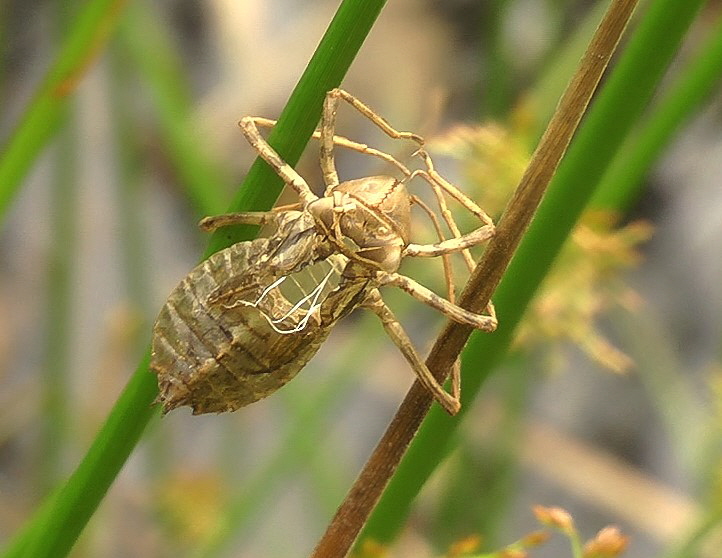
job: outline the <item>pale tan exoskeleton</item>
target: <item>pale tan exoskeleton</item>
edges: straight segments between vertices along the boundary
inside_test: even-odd
[[[474,264],[467,249],[490,238],[495,230],[490,218],[476,204],[437,173],[423,147],[423,139],[415,134],[397,131],[363,103],[343,90],[335,89],[326,95],[320,131],[313,133],[320,142],[320,162],[326,188],[323,197],[316,196],[295,169],[286,164],[259,133],[258,126],[273,126],[272,120],[245,116],[239,123],[245,136],[261,157],[296,191],[301,201],[294,209],[281,208],[268,212],[233,213],[204,219],[200,224],[206,231],[233,224],[275,224],[276,230],[269,237],[236,244],[217,253],[194,269],[171,293],[154,326],[151,367],[159,377],[160,399],[166,411],[181,405],[190,405],[195,413],[231,411],[267,396],[290,380],[315,353],[336,322],[356,307],[366,307],[376,314],[425,387],[450,414],[458,412],[460,388],[458,365],[453,372],[451,395],[435,380],[404,330],[379,293],[379,286],[396,286],[458,322],[486,331],[493,331],[497,324],[492,305],[487,308],[488,315],[475,314],[454,304],[450,267],[445,264],[449,301],[397,271],[404,256],[431,257],[462,253],[470,269]],[[415,142],[426,168],[412,171],[390,155],[334,134],[336,113],[340,99],[346,101],[389,136]],[[418,175],[431,185],[443,217],[454,237],[431,245],[410,243],[410,205],[417,202],[432,218],[440,236],[438,220],[425,204],[407,191],[407,183]],[[334,159],[334,146],[341,146],[384,159],[401,171],[405,177],[375,176],[339,182]],[[463,236],[447,208],[444,195],[451,196],[482,221],[482,226]],[[300,294],[289,295],[288,287],[295,285]],[[303,276],[312,283],[307,287],[299,284]]]

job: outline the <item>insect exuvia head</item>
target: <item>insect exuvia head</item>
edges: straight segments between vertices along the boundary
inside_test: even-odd
[[[410,199],[405,184],[391,177],[377,176],[341,183],[328,195],[309,204],[306,208],[316,221],[318,225],[342,253],[360,262],[379,269],[392,272],[398,269],[400,262],[402,249],[408,242],[408,234],[410,227]]]

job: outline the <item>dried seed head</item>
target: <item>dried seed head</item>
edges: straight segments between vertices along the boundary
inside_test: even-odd
[[[543,531],[536,531],[526,535],[522,538],[521,543],[526,547],[533,547],[538,546],[544,543],[549,540],[550,536],[549,532]]]
[[[619,529],[615,526],[608,526],[599,531],[595,538],[587,542],[584,548],[584,558],[615,558],[619,556],[626,550],[629,541],[629,537],[622,535]]]
[[[499,558],[527,558],[529,555],[527,551],[522,549],[516,548],[509,548],[501,550],[497,554]]]
[[[639,246],[651,237],[652,231],[650,224],[639,221],[620,226],[608,215],[594,215],[586,214],[567,242],[521,324],[514,343],[527,349],[542,345],[553,368],[564,362],[560,344],[548,341],[570,341],[576,344],[588,357],[608,370],[619,373],[629,371],[633,365],[632,359],[609,341],[599,330],[595,321],[613,306],[629,307],[639,303],[640,296],[624,284],[622,273],[640,262]],[[430,149],[443,152],[459,159],[470,184],[478,185],[473,197],[493,214],[501,211],[513,189],[518,184],[530,157],[527,124],[512,122],[508,128],[493,123],[480,126],[455,126],[442,135],[427,142]]]
[[[558,529],[569,534],[575,531],[573,519],[567,511],[559,507],[547,507],[538,505],[533,507],[533,511],[538,521],[544,525]]]
[[[472,554],[474,552],[478,551],[481,545],[481,538],[479,535],[473,534],[456,541],[451,544],[446,554],[446,558],[456,558]]]

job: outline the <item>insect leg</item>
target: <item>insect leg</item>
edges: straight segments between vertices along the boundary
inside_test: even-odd
[[[422,245],[414,244],[410,244],[404,249],[403,256],[430,257],[440,256],[444,257],[451,253],[457,252],[461,251],[466,257],[468,266],[471,256],[467,249],[490,238],[494,233],[494,229],[493,225],[485,225],[467,234],[433,244]],[[495,316],[495,311],[491,300],[485,310],[490,316]],[[454,299],[449,296],[449,302],[453,303]],[[469,269],[473,269],[472,265]]]
[[[452,184],[445,179],[435,170],[433,162],[428,153],[423,149],[419,149],[416,153],[424,162],[427,168],[426,174],[427,180],[434,182],[484,223],[488,225],[492,225],[493,221],[484,210],[480,208],[477,204],[457,187]]]
[[[439,296],[427,288],[410,278],[400,274],[394,273],[378,272],[378,278],[382,285],[392,285],[400,288],[422,302],[436,309],[454,321],[488,332],[494,331],[497,326],[497,320],[492,304],[487,305],[488,316],[471,312]]]
[[[410,176],[411,172],[408,167],[389,154],[369,146],[366,144],[354,141],[344,136],[337,135],[333,135],[333,145],[356,151],[360,153],[378,158],[396,167],[406,176]],[[276,120],[260,117],[251,117],[258,127],[271,128],[276,125]],[[318,141],[321,137],[321,131],[317,130],[313,133],[312,137]]]
[[[445,280],[447,289],[447,298],[451,303],[455,303],[455,288],[453,280],[453,270],[450,253],[441,254]],[[417,196],[411,195],[412,202],[417,204],[428,216],[432,222],[440,243],[446,241],[438,218],[434,212]],[[457,394],[460,384],[460,360],[458,357],[453,366],[451,375],[452,381],[452,392]]]
[[[436,379],[417,352],[407,334],[391,310],[383,301],[378,291],[374,289],[363,305],[371,310],[379,317],[386,332],[397,346],[411,366],[421,383],[450,415],[455,415],[460,408],[460,384],[458,376],[452,380],[452,394],[448,393]],[[459,373],[457,368],[453,374]]]
[[[453,303],[455,299],[455,292],[453,280],[453,271],[450,258],[448,253],[444,254],[439,254],[442,258],[445,280],[447,288],[447,298]],[[428,205],[417,196],[410,195],[412,202],[416,204],[425,212],[432,222],[433,225],[440,243],[445,241],[444,235],[439,222],[438,218]],[[408,255],[404,252],[401,257]]]
[[[346,91],[337,88],[328,92],[324,101],[324,106],[321,130],[321,165],[326,185],[326,195],[338,185],[338,178],[335,168],[335,164],[333,156],[334,134],[336,115],[339,101],[344,100],[390,137],[394,139],[401,139],[415,141],[420,147],[424,145],[423,137],[410,132],[402,132],[395,129],[383,118],[361,101]],[[365,148],[356,150],[373,155],[393,164],[409,177],[410,173],[406,167],[389,154],[363,146]],[[350,145],[345,145],[346,147],[355,148]]]
[[[443,256],[452,253],[465,251],[469,248],[485,241],[492,237],[494,233],[494,227],[485,225],[467,234],[432,244],[410,244],[404,249],[403,256],[428,257],[432,257]]]
[[[339,178],[336,170],[333,150],[334,146],[334,136],[336,117],[338,106],[338,100],[328,93],[324,99],[320,131],[320,162],[324,183],[326,187],[325,196],[339,184]]]
[[[200,221],[198,225],[203,231],[210,232],[222,227],[237,225],[254,225],[261,226],[266,224],[275,222],[279,215],[277,211],[270,211],[268,212],[237,212],[205,217]]]
[[[333,99],[333,103],[337,105],[339,99],[343,99],[390,137],[394,139],[402,139],[414,141],[420,146],[424,146],[424,139],[419,135],[409,132],[405,132],[399,131],[392,127],[388,122],[360,100],[344,90],[337,88],[328,92],[327,97]]]
[[[442,189],[430,176],[427,171],[421,170],[415,170],[409,179],[410,182],[416,176],[420,176],[425,179],[430,186],[436,199],[442,216],[452,234],[456,238],[460,238],[461,234],[460,230],[446,202]],[[461,250],[462,255],[469,270],[474,270],[475,263],[469,250]]]
[[[304,204],[307,204],[319,198],[311,190],[305,180],[288,164],[282,159],[279,155],[261,135],[255,122],[253,117],[243,117],[239,123],[243,133],[247,140],[255,150],[278,175],[282,178],[284,182],[295,190]]]
[[[453,270],[450,253],[441,254],[447,291],[447,298],[451,303],[455,303],[455,288],[453,280]],[[411,200],[419,206],[428,216],[432,222],[438,237],[440,243],[446,241],[438,218],[434,212],[417,196],[411,194]],[[451,377],[452,383],[452,392],[458,400],[460,393],[460,378],[461,366],[460,357],[455,360],[452,369]]]
[[[493,233],[494,227],[492,219],[471,199],[455,186],[442,177],[435,169],[431,158],[425,150],[420,149],[415,153],[424,160],[427,170],[417,170],[412,173],[412,177],[417,175],[422,177],[428,182],[437,198],[442,214],[445,220],[455,236],[460,238],[460,233],[457,225],[447,207],[440,189],[444,191],[455,199],[469,211],[482,221],[485,227],[488,227]],[[462,253],[470,271],[472,271],[475,265],[471,256],[467,249],[463,249]]]

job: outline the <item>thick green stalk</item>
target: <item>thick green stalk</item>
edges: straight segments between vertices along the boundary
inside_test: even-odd
[[[24,176],[44,146],[60,125],[68,101],[87,69],[101,51],[113,31],[125,4],[125,0],[90,0],[80,10],[71,28],[67,33],[65,42],[58,56],[6,145],[0,158],[0,217],[4,214],[18,190]]]
[[[509,347],[514,330],[529,302],[616,152],[647,104],[703,1],[654,0],[649,6],[608,80],[592,106],[560,166],[535,217],[494,296],[500,323],[499,328],[493,335],[473,334],[463,356],[463,405],[461,413],[465,413],[483,384]],[[447,415],[436,406],[429,414],[366,526],[363,537],[387,542],[392,540],[404,524],[413,500],[425,482],[450,450],[449,440],[460,421]]]
[[[455,467],[446,478],[445,487],[440,491],[439,506],[434,511],[433,544],[438,548],[447,548],[454,542],[471,533],[483,534],[484,548],[495,548],[503,545],[506,516],[518,494],[515,484],[519,479],[519,443],[522,436],[523,425],[528,415],[531,396],[538,383],[529,379],[527,372],[529,361],[526,354],[514,353],[514,358],[505,358],[503,377],[494,379],[495,407],[499,406],[498,415],[493,413],[495,424],[493,428],[484,427],[480,430],[486,434],[480,437],[478,432],[470,432],[459,435],[461,442],[453,457]]]
[[[718,85],[722,76],[722,17],[720,17],[699,49],[695,58],[684,68],[653,108],[652,113],[635,133],[627,139],[603,177],[591,203],[592,207],[623,213],[637,200],[644,186],[643,180],[650,167],[669,144],[673,136],[701,107]]]
[[[147,352],[101,429],[85,457],[71,477],[42,508],[31,522],[14,541],[6,553],[5,557],[59,558],[67,554],[138,441],[147,423],[157,410],[152,404],[157,392],[155,378],[148,370],[149,352]],[[385,0],[344,0],[292,94],[269,139],[286,161],[295,164],[319,120],[323,98],[327,91],[338,86],[384,5]],[[282,184],[276,175],[262,161],[256,161],[242,184],[240,193],[229,210],[269,209],[280,192]],[[239,228],[214,235],[207,255],[233,243],[251,238],[255,230]]]
[[[484,13],[482,22],[485,29],[486,47],[486,55],[484,60],[486,68],[484,74],[486,85],[483,92],[482,116],[486,118],[502,119],[508,110],[508,104],[512,96],[510,92],[513,78],[509,70],[509,54],[506,47],[503,24],[510,5],[509,0],[490,0],[484,3]]]

